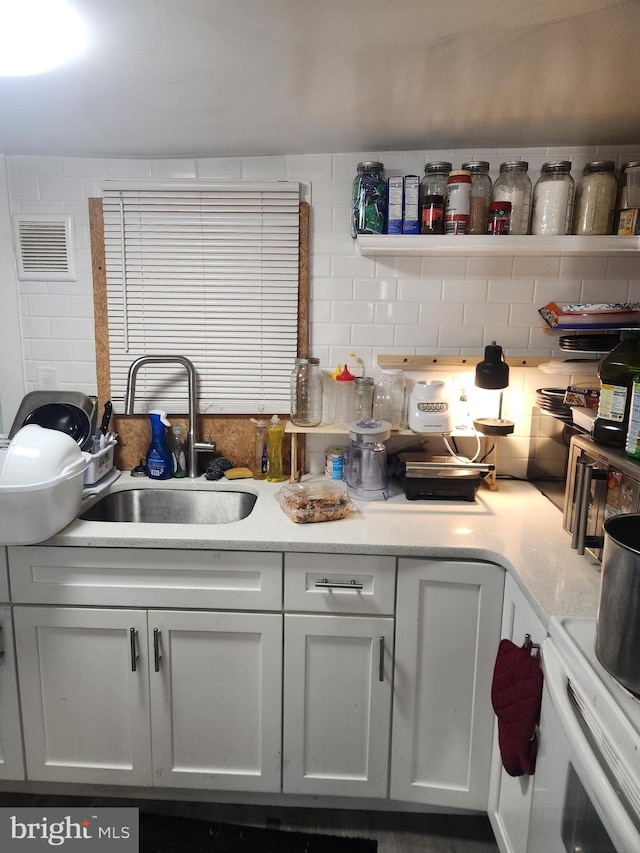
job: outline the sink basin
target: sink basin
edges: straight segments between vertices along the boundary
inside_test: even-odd
[[[161,490],[140,488],[109,493],[79,515],[79,519],[91,521],[175,524],[226,524],[244,519],[252,512],[257,498],[255,494],[239,491],[180,490]]]

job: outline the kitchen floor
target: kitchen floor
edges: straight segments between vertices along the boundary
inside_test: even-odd
[[[83,798],[70,799],[60,796],[9,794],[0,793],[0,806],[67,807],[89,805],[106,807],[125,806],[139,806],[141,811],[187,818],[318,833],[375,838],[378,842],[378,853],[497,853],[498,849],[488,819],[482,816],[434,815],[403,814],[383,812],[226,805],[192,802]]]

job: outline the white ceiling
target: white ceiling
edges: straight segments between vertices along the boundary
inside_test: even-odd
[[[0,152],[8,154],[44,154],[131,157],[183,157],[323,152],[609,144],[640,144],[640,0],[324,0],[72,0],[89,25],[93,45],[82,59],[40,76],[0,79]]]

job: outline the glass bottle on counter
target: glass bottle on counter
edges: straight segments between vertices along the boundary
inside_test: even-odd
[[[291,420],[293,424],[304,427],[313,427],[319,425],[322,419],[322,377],[320,371],[318,358],[308,358],[300,357],[295,359],[295,365],[291,376],[290,399],[290,406]]]
[[[255,425],[253,479],[259,480],[263,480],[267,478],[268,464],[267,433],[267,428],[265,420],[252,418],[250,419]]]
[[[387,203],[387,184],[383,173],[384,165],[378,161],[364,161],[357,164],[357,174],[352,187],[352,202],[351,233],[354,238],[359,234],[384,234],[386,227]]]
[[[443,230],[438,230],[438,224],[440,220],[436,217],[435,227],[429,212],[434,203],[432,198],[429,203],[426,197],[437,196],[442,197],[442,211],[446,203],[448,177],[452,167],[451,162],[441,161],[429,162],[425,164],[424,175],[421,182],[420,189],[421,233],[426,234],[443,233]]]
[[[532,183],[528,173],[528,161],[508,161],[501,164],[499,176],[494,183],[492,193],[492,201],[511,202],[510,235],[524,235],[529,233],[529,225],[532,191]]]
[[[541,174],[534,188],[531,221],[531,235],[565,235],[570,233],[573,212],[574,192],[575,187],[571,173],[571,161],[551,161],[544,164],[541,169]]]
[[[282,445],[283,431],[282,424],[277,414],[274,414],[271,419],[267,440],[267,453],[268,457],[267,470],[267,480],[270,482],[281,482],[285,479],[283,472],[283,449]]]
[[[468,234],[483,235],[487,233],[488,212],[492,196],[492,183],[489,173],[490,164],[486,161],[474,161],[463,163],[461,168],[470,172],[471,178],[470,205],[470,218]]]
[[[620,343],[599,363],[598,371],[601,386],[597,418],[594,423],[593,432],[593,440],[598,444],[615,446],[624,449],[626,444],[630,412],[633,378],[640,370],[640,329],[638,330],[622,330]]]
[[[616,202],[618,184],[615,174],[615,162],[610,160],[600,160],[587,163],[576,191],[574,208],[572,233],[576,235],[606,235],[612,233]]]
[[[174,471],[173,476],[176,478],[183,478],[187,476],[187,451],[186,442],[180,426],[174,426],[172,429],[172,451],[174,462]]]

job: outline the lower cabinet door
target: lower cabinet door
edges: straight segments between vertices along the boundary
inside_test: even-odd
[[[348,796],[386,797],[388,792],[388,772],[393,656],[393,618],[371,617],[285,614],[285,652],[283,746],[283,789],[285,793]]]
[[[153,768],[153,785],[160,786],[246,791],[279,792],[281,785],[282,626],[282,614],[214,612],[149,611],[149,643]]]
[[[10,607],[0,607],[0,780],[24,780],[24,766],[22,746],[22,739],[13,637]]]
[[[398,561],[397,619],[391,778],[391,795],[393,799],[439,806],[487,811],[489,780],[495,715],[491,703],[491,684],[500,635],[505,570],[490,563],[406,558]]]
[[[27,776],[31,780],[140,785],[151,785],[151,757],[149,719],[149,680],[146,656],[147,611],[131,610],[106,610],[89,608],[15,607],[14,614],[19,680],[23,718]]]

